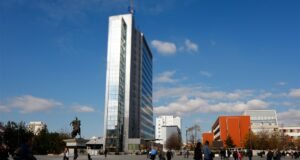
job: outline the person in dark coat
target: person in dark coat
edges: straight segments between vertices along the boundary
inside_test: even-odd
[[[253,153],[252,149],[248,149],[247,154],[247,155],[249,159],[250,160],[252,160],[253,154]]]
[[[267,157],[266,159],[268,160],[272,160],[273,156],[273,152],[270,150],[268,150]]]
[[[202,146],[200,142],[198,142],[194,151],[194,159],[197,160],[202,160],[203,159],[202,156]]]
[[[0,144],[0,160],[8,160],[9,157],[8,150],[7,148]]]
[[[223,160],[225,157],[225,150],[223,148],[220,150],[220,154],[221,160]]]
[[[108,153],[107,149],[105,149],[104,152],[105,159],[107,157],[107,153]]]
[[[166,154],[167,160],[171,160],[173,156],[173,154],[171,150],[168,150]]]
[[[91,156],[88,152],[88,160],[92,160]]]
[[[73,160],[77,160],[78,156],[78,151],[76,147],[74,150],[74,155]]]
[[[238,154],[237,150],[234,150],[233,152],[233,156],[234,160],[237,160],[238,158]]]
[[[17,148],[17,150],[15,151],[13,159],[16,160],[38,160],[33,156],[32,151],[32,138],[34,138],[30,135],[27,135],[24,139],[24,141],[21,146],[22,147]]]

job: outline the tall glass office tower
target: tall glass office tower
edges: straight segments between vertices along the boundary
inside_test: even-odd
[[[105,148],[111,151],[127,151],[131,149],[137,149],[137,146],[145,140],[154,138],[153,116],[152,95],[152,54],[150,49],[143,34],[135,28],[132,14],[125,14],[109,17],[109,28],[108,37],[107,60],[106,86],[105,105],[104,131],[105,143]]]

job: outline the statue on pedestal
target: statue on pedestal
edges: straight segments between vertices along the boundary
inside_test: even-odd
[[[80,125],[81,125],[80,120],[78,120],[77,116],[74,121],[73,119],[73,121],[69,124],[72,125],[73,129],[71,134],[72,138],[75,138],[77,135],[78,133],[81,138]]]

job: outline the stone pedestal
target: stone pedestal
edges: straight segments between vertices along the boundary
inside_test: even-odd
[[[86,148],[86,144],[88,141],[88,140],[81,138],[74,138],[72,139],[65,139],[64,142],[66,143],[66,147],[69,148]]]
[[[70,156],[74,156],[74,148],[81,149],[86,149],[86,144],[88,141],[88,140],[81,138],[75,138],[71,139],[67,139],[63,140],[66,144],[66,146],[69,150],[69,154]],[[79,149],[78,152],[79,154]]]

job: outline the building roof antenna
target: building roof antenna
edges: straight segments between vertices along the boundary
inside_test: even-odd
[[[130,11],[128,11],[132,14],[134,14],[133,0],[130,0],[130,8],[129,6]]]

